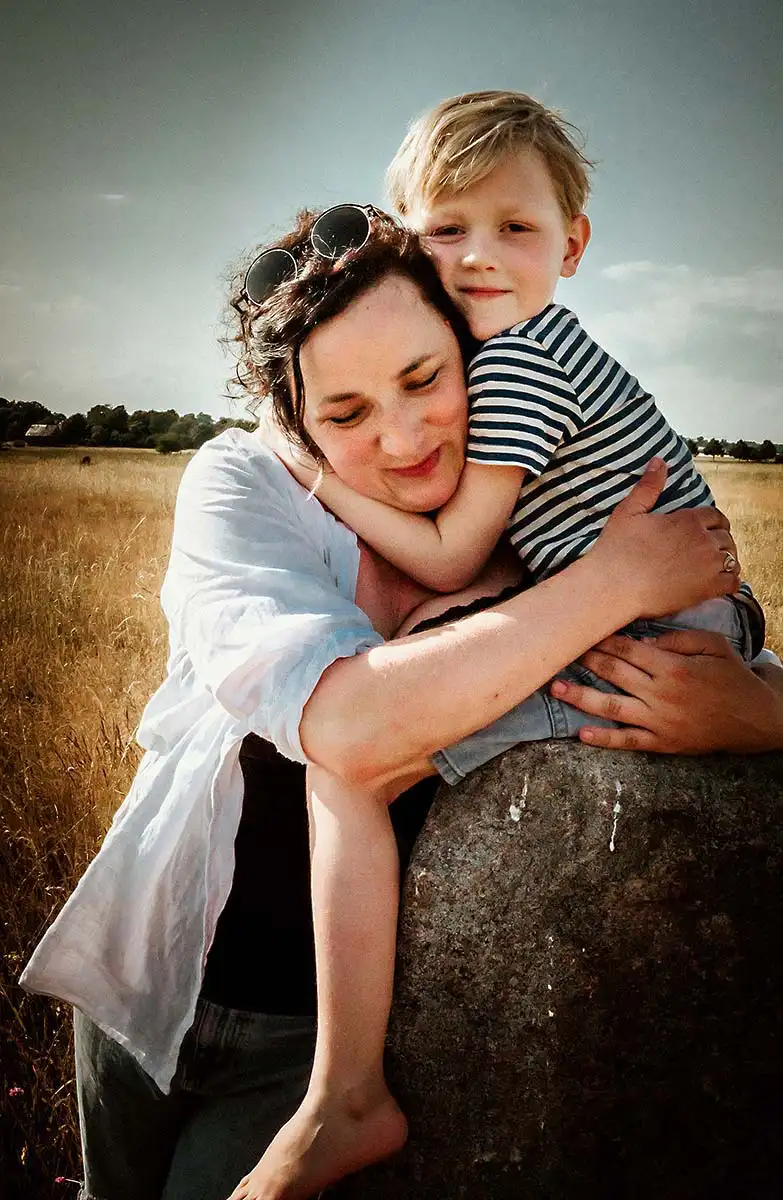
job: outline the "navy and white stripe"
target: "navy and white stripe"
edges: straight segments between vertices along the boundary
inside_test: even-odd
[[[554,303],[537,316],[486,342],[472,361],[469,372],[470,417],[467,458],[473,462],[523,467],[528,473],[508,525],[511,540],[535,580],[543,579],[565,567],[591,547],[618,502],[627,495],[653,456],[663,457],[670,471],[656,510],[663,512],[714,504],[710,489],[695,468],[687,445],[670,427],[650,394],[582,329],[574,313]]]

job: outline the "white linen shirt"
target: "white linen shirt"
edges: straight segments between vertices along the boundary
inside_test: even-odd
[[[250,731],[274,743],[285,756],[305,762],[298,731],[303,709],[323,671],[336,660],[383,643],[354,601],[359,555],[356,537],[303,490],[256,435],[232,428],[204,445],[186,466],[177,497],[171,555],[160,599],[171,630],[166,679],[145,708],[136,737],[145,752],[127,798],[120,807],[98,854],[35,951],[20,980],[25,988],[60,998],[78,1007],[135,1057],[163,1091],[169,1091],[182,1041],[193,1020],[207,954],[233,879],[235,838],[242,809],[243,779],[238,757],[242,740]]]
[[[164,1092],[169,1090],[182,1041],[193,1021],[206,958],[233,879],[235,839],[243,801],[243,779],[238,757],[241,740],[251,731],[271,741],[288,757],[305,762],[298,731],[302,711],[323,671],[335,660],[362,652],[383,642],[354,600],[359,558],[356,537],[304,491],[257,436],[233,428],[204,445],[186,467],[178,493],[171,556],[160,599],[171,629],[167,677],[145,708],[136,738],[146,751],[132,785],[95,859],[36,949],[19,982],[27,989],[60,998],[80,1008],[138,1060]],[[780,660],[766,651],[755,662]]]

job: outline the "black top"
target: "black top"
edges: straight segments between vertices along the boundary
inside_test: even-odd
[[[316,1010],[314,946],[310,896],[309,849],[304,766],[283,757],[271,744],[250,733],[241,744],[240,759],[245,785],[242,815],[235,843],[235,872],[230,895],[221,915],[207,960],[201,995],[206,999],[229,1008],[281,1014],[314,1014]],[[426,779],[402,795],[391,807],[392,821],[397,837],[403,871],[432,801],[438,778]]]
[[[239,755],[244,778],[243,810],[235,842],[235,870],[229,898],[217,924],[215,937],[208,955],[201,992],[205,999],[232,1009],[280,1014],[314,1014],[316,1010],[314,946],[310,896],[309,845],[304,766],[283,757],[272,744],[252,733],[244,738]],[[393,802],[390,811],[404,873],[416,838],[429,810],[439,780],[437,776],[423,780]],[[515,585],[492,597],[483,597],[419,623],[414,629],[421,631],[490,607],[523,589],[524,585]]]

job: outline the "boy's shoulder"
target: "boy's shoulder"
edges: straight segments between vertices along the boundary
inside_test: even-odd
[[[540,313],[513,326],[507,331],[505,336],[525,339],[551,349],[565,335],[573,336],[576,331],[584,332],[577,316],[573,311],[560,304],[550,303]]]
[[[550,304],[535,316],[502,331],[483,342],[471,361],[469,372],[506,361],[519,364],[526,360],[546,360],[559,362],[563,356],[577,341],[581,344],[588,335],[583,330],[575,313],[560,304]]]
[[[589,337],[581,325],[577,316],[573,311],[562,305],[551,303],[539,313],[502,331],[483,342],[479,348],[473,361],[482,357],[485,352],[522,351],[523,347],[543,351],[554,357],[562,347],[572,345],[576,338],[583,339]]]

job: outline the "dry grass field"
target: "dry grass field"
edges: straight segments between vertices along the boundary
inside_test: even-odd
[[[24,450],[0,454],[0,815],[3,843],[0,870],[4,962],[0,988],[4,1117],[0,1139],[0,1174],[5,1198],[75,1196],[79,1168],[67,1013],[50,1001],[24,995],[14,982],[29,951],[80,875],[129,784],[140,754],[132,738],[143,705],[163,676],[167,632],[158,605],[158,592],[166,563],[174,498],[186,456],[163,457],[147,451],[95,451],[91,466],[81,468],[78,450]],[[745,570],[768,614],[768,644],[783,652],[783,467],[703,462],[719,503],[732,519]]]

